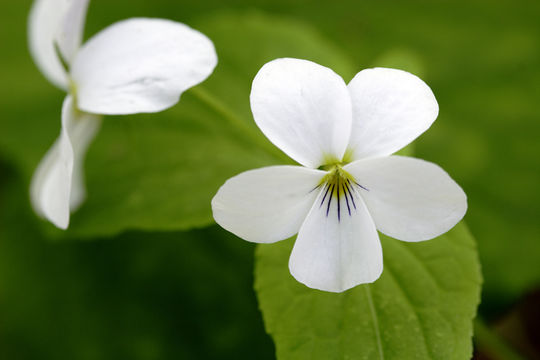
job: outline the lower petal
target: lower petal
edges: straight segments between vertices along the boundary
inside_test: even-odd
[[[89,144],[99,130],[100,120],[98,116],[79,112],[73,105],[73,99],[69,95],[64,102],[62,110],[62,127],[60,135],[56,141],[46,154],[38,166],[32,180],[30,192],[32,205],[35,211],[41,216],[52,222],[57,227],[64,229],[68,228],[70,211],[75,210],[83,201],[86,193],[83,178],[83,160]]]
[[[212,207],[214,219],[219,225],[243,239],[248,241],[260,243],[269,243],[286,239],[297,233],[299,228],[315,199],[318,193],[314,190],[326,172],[295,166],[273,166],[244,172],[228,180],[218,191],[212,200]]]
[[[457,183],[441,168],[435,164],[422,160],[408,157],[396,156],[390,156],[356,161],[346,166],[345,169],[354,176],[356,181],[367,190],[361,190],[361,195],[365,201],[379,231],[394,238],[405,241],[422,241],[436,237],[448,231],[462,219],[467,209],[467,202],[466,195]]]
[[[74,154],[74,160],[72,176],[72,182],[70,198],[70,208],[71,212],[75,211],[79,208],[86,198],[86,190],[84,172],[84,160],[89,146],[97,134],[101,124],[101,117],[99,116],[86,113],[76,112],[76,120],[71,124],[68,131]]]
[[[328,192],[323,189],[301,227],[289,261],[290,273],[300,282],[311,288],[333,292],[342,292],[359,284],[370,283],[378,279],[383,270],[382,250],[379,238],[374,224],[365,205],[355,189],[351,188],[342,192]]]

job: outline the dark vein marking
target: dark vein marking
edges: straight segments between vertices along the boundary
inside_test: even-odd
[[[361,185],[355,181],[353,180],[354,183],[361,188],[367,191],[368,191],[370,190],[365,187]]]
[[[311,193],[317,189],[320,188],[322,184],[320,184],[316,186],[307,193]]]
[[[350,181],[351,180],[347,179],[347,189],[351,199],[354,209],[356,210],[356,207],[352,191],[352,184],[351,186]],[[350,185],[350,189],[349,187]]]
[[[321,208],[323,204],[328,193],[328,191],[330,187],[330,186],[328,183],[325,185],[326,191],[320,205]]]
[[[334,187],[333,183],[331,186],[330,192],[330,196],[328,202],[326,214],[327,218],[328,216],[330,207],[333,193]]]
[[[348,193],[345,181],[343,184],[343,189],[344,195],[346,202],[347,207],[349,216],[351,216],[351,211],[348,198]]]
[[[337,206],[338,222],[340,222],[340,188],[340,178],[338,178],[337,181]]]
[[[357,182],[352,175],[345,170],[338,164],[337,164],[325,175],[320,183],[313,189],[309,192],[319,188],[321,192],[319,196],[321,199],[319,206],[320,209],[324,204],[326,207],[326,217],[330,216],[329,215],[333,197],[336,197],[336,210],[338,222],[341,221],[342,210],[346,204],[348,216],[352,216],[352,209],[357,210],[355,196],[362,197],[359,191],[355,186],[366,191],[370,190]],[[345,204],[341,205],[342,197],[345,197]]]

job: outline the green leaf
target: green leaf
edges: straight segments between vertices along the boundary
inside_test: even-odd
[[[354,73],[346,57],[309,27],[294,22],[251,12],[243,14],[221,14],[205,18],[193,26],[207,34],[215,43],[220,61],[213,75],[201,85],[183,94],[179,103],[170,110],[157,114],[105,118],[103,128],[90,148],[86,164],[88,198],[82,208],[72,216],[70,228],[66,234],[70,237],[89,237],[115,234],[128,229],[161,230],[176,230],[207,226],[213,222],[210,206],[211,198],[226,179],[248,169],[291,161],[268,141],[258,129],[252,119],[249,104],[249,93],[252,80],[260,67],[266,62],[279,57],[296,57],[310,59],[333,68],[347,79]],[[42,87],[19,89],[28,93],[7,105],[10,116],[0,123],[0,132],[11,136],[0,138],[0,148],[17,160],[28,182],[38,162],[59,132],[61,95],[51,87],[49,93]],[[32,98],[32,107],[27,107],[25,99]],[[38,74],[35,82],[42,82]]]
[[[256,254],[256,280],[255,285],[267,330],[275,340],[278,359],[469,359],[472,354],[472,323],[480,297],[481,278],[475,243],[465,225],[461,223],[449,232],[434,240],[418,243],[406,243],[383,236],[384,272],[374,284],[361,285],[340,294],[328,293],[308,288],[296,281],[289,273],[288,260],[293,244],[292,239],[269,245],[259,245]]]
[[[167,359],[273,359],[273,343],[264,330],[252,286],[253,248],[215,226],[186,232],[130,232],[102,241],[49,242],[39,230],[38,224],[27,203],[20,201],[26,191],[18,177],[3,185],[6,178],[0,163],[0,358],[23,360],[123,359],[144,360]]]
[[[540,1],[521,1],[519,6],[509,1],[493,0],[488,7],[477,1],[461,0],[429,7],[422,1],[400,2],[344,0],[337,5],[333,1],[234,0],[233,9],[257,9],[302,19],[340,46],[354,59],[355,71],[372,66],[395,66],[393,59],[396,54],[409,63],[408,70],[415,72],[420,58],[422,77],[432,88],[440,104],[440,116],[433,126],[416,143],[417,155],[440,165],[449,172],[468,193],[470,207],[467,222],[478,241],[485,279],[483,309],[500,313],[526,291],[540,284],[540,268],[538,264],[540,221],[540,192],[536,190],[540,180],[540,144],[538,140],[540,109],[538,105],[540,74],[539,59],[540,45],[538,41]],[[63,95],[45,81],[32,62],[28,53],[25,27],[31,0],[21,1],[4,1],[0,15],[0,41],[2,48],[0,72],[4,86],[0,87],[0,153],[25,167],[27,181],[38,161],[59,131],[59,111]],[[145,16],[169,18],[197,27],[196,17],[231,9],[231,2],[220,0],[181,2],[177,0],[131,0],[126,8],[125,2],[97,1],[90,3],[86,38],[116,21],[135,16]],[[220,55],[235,48],[234,42],[252,35],[239,33],[238,38],[217,37]],[[258,53],[247,50],[260,47],[259,41],[253,41],[244,49],[249,56],[258,57]],[[271,16],[263,25],[276,18]],[[249,117],[247,101],[244,107]],[[277,27],[286,28],[278,21]],[[504,13],[504,23],[499,20]]]

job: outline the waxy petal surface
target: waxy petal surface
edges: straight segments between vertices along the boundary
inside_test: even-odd
[[[170,107],[177,103],[182,92],[206,79],[212,72],[217,63],[217,57],[213,44],[205,35],[183,24],[163,19],[134,18],[118,22],[108,27],[86,42],[77,54],[72,65],[71,74],[77,90],[78,107],[87,112],[103,114],[130,114],[144,112],[157,112]]]
[[[345,170],[352,174],[357,182],[369,190],[360,192],[379,231],[387,235],[400,240],[413,242],[426,240],[434,238],[448,231],[462,219],[467,209],[467,202],[466,195],[456,182],[440,167],[432,163],[422,160],[408,157],[396,156],[390,156],[356,161],[345,166]]]
[[[35,0],[30,13],[28,27],[28,37],[30,52],[36,64],[47,79],[60,88],[68,90],[68,77],[57,52],[56,45],[61,52],[65,61],[69,64],[81,43],[87,7],[89,0]]]
[[[57,39],[59,49],[63,57],[68,64],[71,64],[82,43],[87,10],[90,0],[71,0],[71,4],[63,19],[60,29],[56,36],[56,41]]]
[[[310,168],[316,168],[332,160],[341,160],[346,149],[350,133],[352,114],[350,99],[347,88],[342,78],[331,70],[325,67],[306,60],[284,58],[274,60],[264,65],[254,79],[250,99],[252,112],[256,123],[270,141],[299,163]]]
[[[297,233],[318,193],[316,189],[326,172],[295,166],[273,166],[247,171],[231,178],[222,186],[212,200],[213,217],[219,225],[243,239],[248,241],[260,243],[271,243],[288,238]]]
[[[98,116],[79,112],[74,106],[72,97],[68,96],[64,101],[62,112],[62,126],[60,136],[46,154],[38,166],[32,180],[30,192],[32,205],[35,211],[61,229],[67,229],[69,222],[70,212],[80,205],[84,199],[85,193],[82,162],[88,146],[99,128],[100,120]]]
[[[351,190],[355,205],[349,204],[350,212],[347,207],[344,194],[340,194],[341,198],[339,202],[336,196],[330,197],[326,196],[323,188],[300,229],[289,261],[289,268],[292,275],[300,282],[309,287],[325,291],[336,292],[342,292],[359,284],[370,283],[378,279],[383,270],[382,250],[379,238],[373,221],[365,205],[355,189]],[[341,213],[338,218],[338,205]]]
[[[428,129],[435,120],[438,114],[438,104],[430,88],[418,77],[402,70],[382,68],[365,69],[358,73],[348,85],[353,108],[353,120],[349,148],[354,159],[389,155],[399,150],[411,142]]]

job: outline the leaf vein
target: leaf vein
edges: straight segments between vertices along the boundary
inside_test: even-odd
[[[374,305],[370,288],[369,289],[369,284],[366,284],[364,288],[365,289],[369,307],[372,318],[373,325],[377,341],[378,350],[379,354],[379,359],[384,360],[384,354],[382,345],[382,341],[380,332],[378,319],[376,311]]]
[[[386,263],[386,270],[391,279],[393,280],[397,288],[401,293],[407,304],[412,311],[420,327],[421,332],[424,346],[429,357],[433,359],[434,357],[429,346],[428,345],[424,326],[416,309],[407,293],[399,281],[398,281],[390,267]]]

